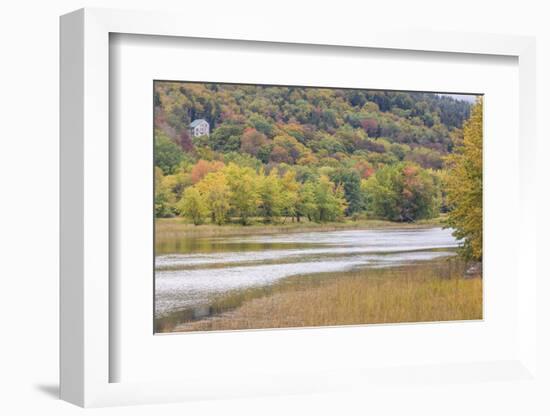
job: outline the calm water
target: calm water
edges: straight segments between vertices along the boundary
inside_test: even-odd
[[[257,288],[267,287],[283,280],[299,276],[327,272],[340,273],[359,268],[376,268],[396,266],[454,255],[454,249],[458,244],[448,229],[430,228],[426,229],[356,230],[310,232],[279,235],[267,235],[181,239],[171,244],[172,252],[166,247],[156,248],[162,254],[155,257],[155,312],[157,319],[180,311],[193,311],[192,317],[201,317],[201,311],[208,311],[212,302],[225,294]]]

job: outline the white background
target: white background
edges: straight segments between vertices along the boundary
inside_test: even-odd
[[[0,350],[0,411],[5,414],[74,414],[83,410],[57,400],[58,344],[58,28],[58,15],[85,6],[189,10],[182,1],[57,1],[23,1],[3,4],[0,20],[2,98],[0,102],[2,149],[0,159],[3,197],[0,209],[2,244],[2,281],[0,312],[2,323],[2,339]],[[200,7],[202,19],[208,24],[208,13],[219,12],[244,24],[255,25],[266,19],[280,21],[282,31],[289,24],[306,26],[311,19],[326,22],[327,31],[337,30],[339,25],[367,25],[371,22],[389,19],[407,26],[448,30],[538,35],[538,92],[539,172],[536,179],[541,193],[538,236],[548,231],[548,175],[545,160],[550,154],[547,123],[550,64],[550,33],[547,11],[543,10],[544,3],[526,0],[519,2],[466,0],[459,2],[424,1],[360,2],[354,1],[311,2],[281,1],[275,2],[252,2],[245,7],[239,7],[240,2],[188,2],[191,7]],[[406,388],[391,385],[374,395],[342,392],[315,396],[278,397],[129,408],[92,410],[100,414],[239,414],[405,414],[512,414],[549,414],[547,397],[525,385],[486,384],[464,384]],[[549,333],[538,333],[549,351]],[[548,372],[548,359],[541,350],[539,359]],[[548,282],[537,289],[550,294]],[[550,276],[548,266],[541,264],[546,276]],[[548,312],[548,306],[540,305],[541,312]]]

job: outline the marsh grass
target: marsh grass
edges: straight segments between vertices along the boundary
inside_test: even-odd
[[[482,319],[482,277],[464,278],[464,263],[456,258],[442,260],[420,263],[409,266],[384,269],[365,269],[341,273],[336,277],[329,273],[288,278],[276,285],[264,289],[250,290],[221,297],[212,304],[207,317],[197,319],[191,315],[163,321],[164,325],[156,326],[159,332],[197,331],[349,325],[410,322],[421,322]]]

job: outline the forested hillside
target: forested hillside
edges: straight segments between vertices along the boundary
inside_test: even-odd
[[[154,102],[155,116],[156,213],[157,217],[185,215],[197,224],[209,221],[220,225],[235,218],[244,224],[259,216],[266,222],[275,222],[284,217],[299,221],[304,217],[320,222],[364,215],[398,221],[409,221],[433,217],[448,208],[445,201],[445,159],[462,140],[462,125],[470,116],[471,104],[438,94],[336,89],[167,82],[155,82]],[[188,129],[189,123],[197,119],[205,119],[210,125],[210,134],[193,138]]]

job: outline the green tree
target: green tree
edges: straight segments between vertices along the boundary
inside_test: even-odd
[[[181,214],[191,219],[194,224],[197,225],[204,223],[204,219],[208,214],[208,209],[204,198],[198,190],[194,186],[186,188],[184,192],[182,199],[178,203],[177,207]]]
[[[347,203],[346,215],[350,215],[360,211],[363,209],[363,204],[360,187],[360,176],[356,170],[347,168],[341,168],[332,172],[329,176],[332,182],[342,185]]]
[[[261,115],[257,113],[253,113],[248,119],[249,123],[257,130],[263,133],[268,136],[272,136],[274,127],[272,123],[268,119]]]
[[[173,212],[172,207],[174,200],[173,195],[170,190],[170,189],[166,184],[165,178],[162,171],[159,167],[155,167],[155,216],[158,218],[165,217],[169,217],[173,216]]]
[[[473,106],[470,117],[464,124],[463,130],[464,134],[463,143],[456,143],[455,153],[449,156],[446,161],[449,168],[447,180],[447,200],[450,210],[446,225],[454,229],[453,234],[456,238],[463,239],[463,254],[469,259],[482,260],[482,235],[483,219],[482,212],[483,180],[482,176],[483,114],[482,100],[478,99],[477,103]]]
[[[215,150],[224,152],[237,151],[240,149],[241,143],[240,144],[241,137],[245,128],[245,125],[231,122],[224,122],[216,128],[214,130],[210,136],[209,139],[210,146]]]
[[[318,222],[336,221],[340,219],[344,214],[347,204],[344,195],[343,187],[335,185],[327,176],[321,175],[318,182],[315,183],[314,190],[316,209],[314,219]]]
[[[368,212],[374,216],[392,220],[400,220],[400,201],[401,183],[402,179],[400,169],[396,166],[389,165],[380,169],[373,175],[363,182],[362,188]]]
[[[155,134],[155,147],[154,151],[155,155],[155,166],[158,166],[166,174],[174,173],[176,169],[184,157],[183,153],[180,147],[167,136],[158,130]]]
[[[297,208],[295,213],[297,221],[300,222],[300,218],[303,216],[307,217],[310,222],[314,219],[317,212],[317,207],[315,195],[315,187],[314,182],[308,181],[301,186],[298,192]]]
[[[394,165],[387,165],[380,169],[361,186],[369,213],[375,216],[395,221],[415,221],[421,219],[432,218],[438,215],[441,203],[441,197],[438,178],[426,170],[415,164],[409,163],[399,163]]]

